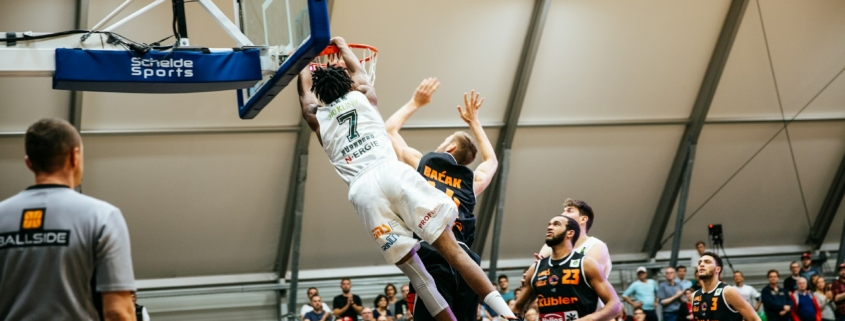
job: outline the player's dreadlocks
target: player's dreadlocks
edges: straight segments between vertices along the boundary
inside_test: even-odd
[[[344,67],[328,65],[326,68],[317,67],[312,74],[312,80],[313,84],[311,91],[324,103],[328,104],[348,93],[352,89],[353,81]]]

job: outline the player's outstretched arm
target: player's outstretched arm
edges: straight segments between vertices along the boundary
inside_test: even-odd
[[[527,309],[528,305],[536,299],[537,295],[533,288],[531,284],[531,279],[533,276],[536,268],[536,264],[532,264],[528,269],[523,275],[522,286],[522,291],[520,291],[519,295],[516,299],[515,308],[514,313],[519,316],[523,316]]]
[[[420,108],[426,105],[431,101],[431,97],[440,85],[440,82],[435,78],[425,78],[415,91],[410,101],[409,101],[392,115],[385,123],[386,130],[399,160],[415,168],[418,166],[422,154],[417,150],[408,146],[399,133],[399,131],[406,121]]]
[[[464,110],[459,105],[457,109],[461,117],[470,127],[476,139],[482,159],[482,163],[477,167],[474,173],[474,182],[473,180],[474,193],[476,196],[482,193],[489,185],[498,167],[498,161],[493,148],[478,118],[478,110],[484,102],[484,98],[479,98],[480,94],[472,90],[470,94],[464,93]]]
[[[738,290],[731,286],[727,286],[729,287],[725,287],[723,291],[727,304],[732,307],[740,313],[745,321],[761,321],[760,317],[749,303],[744,300]]]
[[[297,82],[297,86],[301,107],[302,116],[312,130],[316,133],[318,138],[322,144],[319,127],[319,123],[316,117],[316,110],[319,105],[319,101],[315,95],[311,92],[312,84],[312,80],[310,66],[308,66],[301,71]]]
[[[361,65],[357,57],[348,46],[345,40],[341,37],[335,37],[331,39],[331,44],[337,47],[344,62],[346,68],[353,82],[353,88],[365,94],[368,99],[374,107],[377,106],[377,97],[374,89],[367,76],[366,72]]]
[[[621,312],[622,308],[621,302],[613,286],[607,280],[604,273],[600,268],[598,263],[593,259],[589,257],[583,257],[583,269],[590,286],[595,290],[598,296],[605,305],[605,306],[593,313],[578,320],[592,321],[605,320],[612,320]]]

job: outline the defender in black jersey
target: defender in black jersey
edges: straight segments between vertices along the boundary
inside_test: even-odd
[[[702,287],[693,293],[693,314],[696,321],[743,321],[760,321],[760,318],[748,302],[744,300],[737,289],[721,282],[722,260],[717,254],[710,252],[705,252],[699,260],[697,274],[699,280]]]
[[[475,238],[475,218],[473,213],[476,202],[476,196],[486,189],[495,173],[498,163],[492,146],[477,118],[477,112],[483,102],[475,92],[464,96],[466,109],[458,108],[461,118],[469,125],[478,141],[477,147],[465,132],[457,132],[447,138],[435,151],[423,155],[415,149],[410,147],[399,134],[399,130],[405,122],[416,110],[430,102],[431,96],[441,84],[434,78],[429,78],[424,80],[416,90],[412,99],[385,122],[385,126],[399,160],[415,168],[433,186],[447,194],[454,201],[458,208],[458,216],[451,229],[459,244],[476,263],[480,263],[480,257],[469,249]],[[435,280],[438,290],[447,302],[458,320],[475,320],[479,298],[466,282],[429,243],[421,242],[421,247],[417,252],[426,268]],[[434,320],[420,300],[410,307],[416,321]],[[473,162],[477,151],[481,152],[482,162],[474,171],[466,166]],[[415,296],[415,288],[411,287],[409,296]],[[410,306],[415,300],[407,298]]]
[[[527,310],[527,305],[536,298],[538,302],[540,321],[572,321],[580,319],[592,321],[610,320],[619,314],[622,308],[621,303],[613,287],[606,279],[597,262],[593,259],[573,250],[573,244],[577,242],[580,235],[580,227],[574,219],[562,215],[552,218],[547,229],[546,243],[551,249],[551,255],[538,261],[535,265],[531,266],[526,274],[525,284],[516,303],[516,312],[520,314]],[[598,300],[605,302],[605,306],[597,311]]]

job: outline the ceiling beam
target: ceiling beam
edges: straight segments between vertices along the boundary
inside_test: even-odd
[[[845,155],[843,158],[836,173],[822,205],[816,218],[806,242],[811,245],[815,250],[820,249],[824,241],[832,223],[845,195]]]
[[[722,74],[738,31],[749,0],[732,0],[702,83],[690,115],[689,120],[678,146],[675,157],[663,190],[643,247],[643,251],[653,258],[661,247],[661,243],[682,183],[683,173],[687,163],[690,146],[697,143]]]
[[[504,151],[510,149],[512,144],[530,79],[534,63],[550,6],[551,0],[535,0],[530,22],[518,65],[517,71],[505,115],[505,121],[497,141],[496,150],[496,155],[503,155]],[[475,241],[471,248],[480,255],[483,251],[498,199],[505,196],[500,194],[501,189],[500,185],[507,180],[502,171],[497,171],[483,198],[480,209],[477,213],[477,224]]]

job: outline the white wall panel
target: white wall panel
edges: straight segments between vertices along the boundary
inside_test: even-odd
[[[0,77],[0,97],[4,97],[0,103],[0,131],[24,131],[32,123],[41,118],[51,117],[68,119],[70,100],[70,91],[52,90],[52,80],[47,78]],[[16,1],[8,0],[0,2],[0,31],[7,32],[55,32],[74,29],[76,4],[75,0],[48,0]]]
[[[154,129],[228,127],[287,126],[299,124],[300,113],[295,84],[283,92],[253,120],[246,121],[239,118],[235,91],[225,91],[205,93],[177,94],[132,94],[87,92],[84,97],[83,120],[83,128],[89,130]],[[152,10],[116,29],[115,31],[133,40],[147,43],[159,40],[172,34],[172,11],[170,2],[166,2]],[[222,48],[235,47],[235,43],[198,3],[190,2],[185,4],[191,45]],[[91,0],[89,15],[89,26],[92,26],[123,2],[122,0]],[[115,22],[150,2],[135,1],[111,21]],[[215,0],[214,2],[231,20],[233,13],[233,2],[229,0]],[[170,44],[174,40],[170,39],[164,43]]]
[[[640,2],[596,1],[560,1],[552,2],[527,94],[520,122],[539,122],[585,120],[606,120],[656,118],[688,118],[727,12],[729,1],[688,2],[659,0]]]
[[[371,231],[365,229],[348,198],[348,188],[335,171],[316,138],[312,136],[309,152],[308,174],[305,198],[301,252],[301,269],[334,268],[353,266],[386,265],[384,258],[372,239]],[[407,143],[424,153],[434,150],[453,130],[407,130],[401,132]],[[498,135],[498,130],[487,130],[489,138],[495,142]],[[475,168],[481,159],[480,154],[470,167]]]
[[[820,126],[814,123],[805,128],[792,131],[796,155],[810,148],[814,150],[813,155],[803,155],[797,157],[805,194],[811,208],[809,222],[804,209],[785,133],[781,133],[767,146],[693,217],[690,216],[781,128],[781,124],[705,125],[698,145],[686,215],[689,220],[683,229],[682,248],[692,248],[697,240],[707,240],[707,224],[723,224],[726,247],[770,246],[803,244],[818,210],[819,205],[845,150],[845,145],[841,138],[843,129],[841,125]],[[673,214],[666,232],[667,237],[674,230],[675,214]],[[812,147],[825,146],[830,151]],[[832,134],[837,136],[825,137]]]
[[[137,279],[261,272],[271,272],[275,263],[282,215],[286,199],[295,134],[222,134],[216,135],[108,136],[85,136],[86,169],[82,192],[117,205],[123,211],[131,234],[135,275]]]
[[[70,91],[52,90],[52,78],[6,77],[0,77],[0,96],[4,98],[0,102],[0,132],[23,132],[32,124],[42,118],[52,118],[69,119]]]
[[[500,255],[503,259],[529,257],[543,245],[544,232],[550,218],[561,213],[563,201],[567,198],[583,199],[593,207],[595,214],[595,224],[589,234],[609,243],[610,254],[639,252],[671,165],[675,150],[683,130],[683,126],[633,126],[625,127],[539,128],[517,130],[508,181]]]
[[[473,89],[480,91],[487,99],[480,119],[485,123],[502,123],[533,6],[533,1],[494,0],[402,2],[383,0],[364,3],[352,1],[335,1],[331,26],[334,36],[343,36],[349,43],[363,43],[377,46],[379,53],[376,87],[379,94],[379,107],[386,118],[410,99],[416,86],[426,77],[438,77],[443,84],[429,106],[417,114],[408,124],[462,124],[456,116],[455,106],[463,103],[462,94]]]
[[[782,118],[778,102],[765,42],[756,1],[749,1],[741,24],[726,64],[708,114],[708,118]]]
[[[761,2],[761,10],[767,34],[773,62],[784,110],[788,117],[792,117],[841,70],[845,67],[845,42],[841,39],[845,31],[845,2],[833,0],[817,1],[800,1],[777,0]],[[803,112],[801,116],[823,116],[829,113],[843,114],[842,84],[839,85],[840,99],[838,104],[814,106]]]
[[[4,137],[0,139],[0,183],[0,200],[5,199],[14,195],[29,186],[34,184],[34,176],[31,171],[27,168],[24,161],[25,153],[24,141],[23,137]]]

